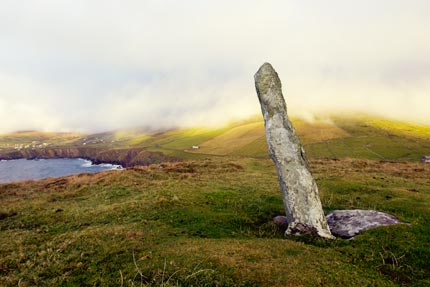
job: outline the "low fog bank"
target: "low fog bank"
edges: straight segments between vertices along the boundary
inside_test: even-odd
[[[90,90],[79,93],[62,89],[56,89],[50,86],[24,79],[5,79],[1,89],[6,89],[15,96],[8,98],[0,98],[0,132],[9,132],[22,130],[59,131],[92,133],[145,126],[154,130],[161,129],[202,126],[213,127],[223,125],[233,121],[261,114],[252,76],[258,65],[255,69],[239,73],[240,77],[234,76],[220,80],[211,80],[211,74],[202,71],[198,77],[187,74],[176,75],[155,79],[145,85],[130,83],[104,91],[100,97],[90,97]],[[367,80],[354,83],[347,83],[322,77],[303,79],[288,71],[283,72],[282,65],[274,65],[281,78],[289,115],[306,119],[312,119],[314,115],[344,113],[364,113],[378,115],[392,119],[430,125],[429,109],[430,105],[430,98],[427,94],[430,88],[421,83],[402,84],[389,86]],[[29,96],[36,93],[37,97]]]

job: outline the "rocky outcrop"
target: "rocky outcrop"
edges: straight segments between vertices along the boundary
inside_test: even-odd
[[[336,236],[344,238],[351,238],[361,233],[366,230],[382,226],[386,226],[396,224],[402,224],[402,222],[395,217],[391,215],[373,210],[334,210],[327,215],[327,221],[330,227],[331,232]]]
[[[39,159],[60,158],[82,158],[90,160],[95,164],[102,163],[109,163],[122,165],[123,167],[127,167],[139,165],[147,165],[164,162],[176,162],[181,160],[177,158],[168,156],[160,152],[149,152],[142,148],[122,149],[91,148],[71,147],[58,147],[56,148],[26,149],[16,151],[12,151],[0,153],[0,159],[7,160],[25,158],[30,159],[41,158]]]
[[[297,234],[312,233],[324,238],[334,238],[331,234],[324,215],[316,183],[313,178],[309,169],[304,150],[292,124],[288,118],[286,104],[282,92],[281,82],[276,72],[270,64],[264,63],[255,75],[255,84],[265,123],[266,136],[270,155],[276,167],[283,198],[288,226],[286,234]]]

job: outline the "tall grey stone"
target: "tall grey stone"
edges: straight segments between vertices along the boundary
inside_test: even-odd
[[[317,186],[310,172],[303,148],[293,126],[288,118],[286,106],[282,91],[281,82],[276,72],[269,63],[264,63],[254,76],[256,88],[262,111],[264,117],[266,136],[270,155],[275,164],[277,171],[288,223],[288,227],[286,231],[286,235],[297,234],[312,233],[321,237],[330,239],[334,238],[329,230],[325,216],[322,207]]]

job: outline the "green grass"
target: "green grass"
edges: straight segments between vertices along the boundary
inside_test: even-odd
[[[201,144],[200,149],[196,152],[201,153],[217,155],[225,155],[230,154],[238,150],[252,142],[260,138],[264,133],[263,123],[260,120],[259,122],[249,123],[242,125],[234,127],[219,135]]]
[[[430,154],[430,138],[413,136],[411,133],[400,134],[398,129],[390,128],[388,124],[390,121],[380,118],[368,116],[364,118],[356,117],[334,117],[333,120],[335,125],[346,132],[350,136],[331,139],[325,141],[306,144],[306,139],[304,144],[308,155],[311,157],[324,158],[353,158],[383,160],[410,161],[418,161],[425,155]],[[416,126],[417,130],[420,130],[423,135],[426,132],[430,132],[430,127]],[[403,126],[411,128],[415,126],[411,124],[403,123]],[[397,122],[393,122],[392,127],[397,127],[402,126]],[[386,124],[383,129],[380,124],[374,124],[382,122]]]
[[[0,285],[6,286],[287,286],[427,286],[430,281],[430,216],[429,165],[414,163],[394,163],[363,160],[315,160],[311,163],[325,209],[373,208],[393,214],[411,225],[392,226],[369,231],[350,241],[340,239],[330,242],[309,238],[284,238],[282,231],[272,224],[272,217],[284,213],[275,171],[272,162],[266,159],[220,157],[202,160],[123,170],[22,183],[0,185],[1,216],[0,225]]]
[[[194,145],[198,145],[202,143],[207,140],[217,136],[225,131],[225,128],[216,129],[198,128],[192,128],[188,129],[180,129],[170,130],[162,133],[156,134],[146,140],[141,142],[139,145],[145,147],[162,147],[166,149],[180,150],[189,149]]]
[[[423,138],[430,139],[430,129],[428,125],[410,123],[408,122],[404,122],[397,120],[375,117],[367,115],[363,115],[360,117],[354,117],[358,120],[360,120],[372,126],[386,131],[391,134],[402,136],[419,138]]]
[[[92,135],[48,134],[29,132],[0,136],[0,149],[10,143],[52,140],[54,146],[82,146],[84,141],[95,141],[90,146],[104,148],[98,154],[99,159],[114,157],[121,159],[128,156],[129,148],[139,148],[133,162],[158,162],[163,160],[162,154],[147,152],[158,152],[189,161],[62,178],[0,185],[0,286],[430,286],[430,165],[417,163],[422,156],[430,153],[429,127],[366,116],[338,116],[329,121],[306,122],[301,120],[293,120],[309,157],[325,211],[336,209],[375,209],[392,214],[409,224],[370,230],[351,241],[338,239],[330,242],[307,237],[287,238],[272,222],[273,217],[284,212],[273,162],[269,160],[262,120],[257,118],[214,129],[198,128],[173,130],[156,133],[134,130]],[[200,150],[189,150],[194,145],[202,146]]]

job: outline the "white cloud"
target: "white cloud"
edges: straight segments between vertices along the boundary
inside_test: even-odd
[[[16,77],[9,75],[0,74],[0,103],[0,131],[28,130],[30,129],[47,130],[62,130],[62,125],[56,121],[62,117],[56,113],[54,107],[56,91],[52,90],[51,87],[47,86],[24,77]]]
[[[426,108],[430,106],[430,39],[427,35],[430,27],[430,19],[426,13],[430,7],[430,2],[423,0],[402,1],[398,0],[365,1],[259,1],[255,0],[225,1],[181,1],[165,0],[140,1],[62,0],[18,1],[6,0],[0,4],[0,132],[18,129],[51,129],[94,131],[141,125],[159,127],[201,124],[214,124],[227,121],[231,118],[248,116],[260,112],[252,76],[263,62],[270,61],[281,75],[290,112],[330,109],[354,109],[429,123]]]

